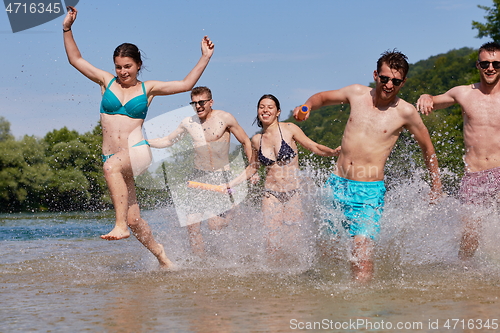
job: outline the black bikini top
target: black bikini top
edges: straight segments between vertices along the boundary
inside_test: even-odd
[[[289,146],[283,138],[281,130],[278,123],[281,139],[281,144],[280,149],[277,155],[276,161],[270,159],[266,157],[262,154],[262,136],[261,134],[258,156],[260,163],[266,166],[270,166],[277,162],[280,165],[285,165],[289,163],[297,154],[290,145]]]

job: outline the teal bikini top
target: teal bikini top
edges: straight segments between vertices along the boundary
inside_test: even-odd
[[[102,96],[102,99],[100,109],[100,113],[104,113],[112,115],[118,114],[127,116],[134,119],[145,119],[147,114],[148,108],[148,100],[145,87],[142,81],[142,87],[144,94],[135,97],[130,100],[123,106],[116,96],[109,88],[116,79],[116,77],[111,80]]]

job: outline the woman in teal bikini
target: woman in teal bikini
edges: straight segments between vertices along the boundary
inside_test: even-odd
[[[264,193],[262,201],[262,209],[265,227],[267,228],[267,246],[268,252],[273,253],[277,251],[287,239],[292,242],[294,235],[298,234],[299,223],[303,220],[301,202],[299,167],[296,142],[317,155],[324,156],[338,156],[341,148],[333,149],[317,143],[308,138],[298,126],[292,123],[279,123],[280,107],[279,100],[270,93],[261,97],[258,103],[256,122],[262,129],[261,134],[256,134],[252,139],[253,154],[249,165],[243,173],[229,183],[228,187],[231,188],[254,175],[262,164],[266,167],[266,176],[264,186]]]
[[[137,76],[142,66],[141,54],[135,45],[126,43],[116,48],[113,56],[116,76],[110,73],[95,67],[83,59],[74,39],[71,29],[77,15],[77,10],[73,7],[68,7],[68,12],[63,22],[63,32],[65,48],[70,64],[87,77],[100,85],[103,93],[100,111],[100,117],[103,134],[103,148],[104,174],[109,188],[116,215],[116,224],[112,231],[100,237],[107,240],[116,240],[130,237],[129,227],[140,242],[158,258],[161,266],[169,268],[172,264],[166,255],[162,245],[155,241],[148,224],[141,218],[135,192],[134,176],[142,172],[148,165],[150,161],[150,155],[149,148],[142,134],[142,126],[147,113],[148,107],[154,97],[158,95],[169,95],[191,90],[201,76],[213,53],[214,45],[206,35],[201,42],[202,56],[196,65],[184,79],[179,81],[150,81],[142,82],[138,80]]]

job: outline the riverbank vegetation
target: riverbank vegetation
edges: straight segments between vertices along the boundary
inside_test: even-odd
[[[91,132],[80,134],[65,127],[48,133],[42,138],[27,136],[17,140],[10,134],[10,125],[7,119],[0,117],[0,212],[33,211],[44,211],[98,210],[112,207],[102,170],[101,153],[102,132],[99,124]],[[475,64],[478,52],[469,48],[461,48],[423,60],[411,65],[406,84],[401,90],[400,96],[414,105],[421,94],[427,93],[434,95],[443,93],[453,86],[477,82],[479,77]],[[447,191],[453,194],[463,170],[462,158],[464,151],[462,130],[463,124],[460,107],[456,105],[447,109],[438,111],[428,116],[423,116],[436,149]],[[309,120],[298,124],[310,138],[322,144],[332,147],[340,145],[344,127],[349,115],[349,105],[325,107],[312,113]],[[407,132],[403,132],[387,165],[387,179],[390,184],[413,176],[415,168],[423,166],[420,149]],[[153,191],[138,187],[138,196],[141,203],[146,208],[169,202],[168,188]],[[313,157],[301,150],[301,160],[305,163],[320,168],[330,168],[331,164],[329,159]],[[294,121],[290,118],[286,121]]]

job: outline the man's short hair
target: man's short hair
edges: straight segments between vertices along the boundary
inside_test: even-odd
[[[207,87],[203,86],[199,86],[194,88],[191,90],[191,99],[193,96],[197,96],[203,94],[207,94],[208,98],[211,99],[212,99],[212,95],[211,90]]]
[[[500,44],[496,42],[487,42],[480,47],[478,52],[478,56],[479,58],[479,54],[483,51],[490,52],[496,52],[500,51]]]
[[[404,80],[409,70],[409,65],[407,61],[407,56],[400,52],[395,49],[392,51],[385,51],[377,61],[377,71],[380,72],[383,64],[387,64],[390,68],[398,71],[402,73]]]

